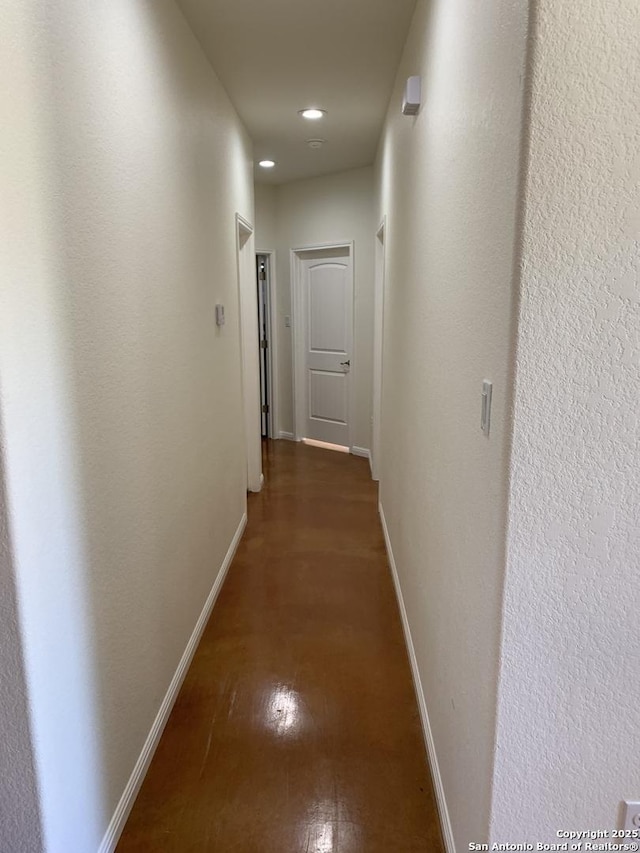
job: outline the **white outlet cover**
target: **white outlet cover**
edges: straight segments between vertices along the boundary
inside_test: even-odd
[[[624,801],[623,822],[623,829],[627,830],[640,830],[640,801]]]

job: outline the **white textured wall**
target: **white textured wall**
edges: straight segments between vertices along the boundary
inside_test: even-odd
[[[454,836],[460,852],[471,840],[482,841],[488,833],[494,738],[506,512],[515,227],[522,124],[522,101],[528,3],[505,0],[482,4],[471,0],[419,0],[401,63],[380,146],[377,168],[380,204],[376,221],[387,214],[387,261],[383,385],[381,498],[402,586]],[[422,75],[424,107],[416,118],[401,116],[402,91],[408,75]],[[491,435],[487,439],[479,429],[482,380],[493,380],[494,394]]]
[[[369,449],[371,444],[374,278],[374,239],[377,226],[374,222],[373,197],[373,172],[371,166],[321,177],[276,186],[275,216],[276,220],[277,250],[279,419],[279,430],[293,432],[293,426],[291,329],[284,326],[284,315],[291,315],[290,249],[339,241],[354,241],[354,318],[353,389],[356,396],[356,420],[353,433],[353,445]],[[258,230],[268,229],[268,209],[262,202],[258,209]],[[264,191],[261,187],[257,197],[264,200]]]
[[[242,126],[183,18],[170,0],[56,0],[19,4],[2,1],[0,8],[10,50],[2,51],[3,106],[2,213],[4,278],[0,299],[0,375],[5,433],[7,494],[48,853],[92,853],[97,849],[244,510],[246,470],[241,408],[235,213],[253,219],[251,150]],[[215,329],[215,302],[227,305],[227,326]]]
[[[503,655],[492,830],[494,840],[552,841],[558,828],[615,828],[622,798],[640,799],[639,739],[640,568],[640,111],[640,7],[636,0],[585,0],[579,3],[538,0],[534,43],[531,118],[517,368]]]

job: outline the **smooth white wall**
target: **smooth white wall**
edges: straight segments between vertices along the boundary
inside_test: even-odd
[[[246,472],[241,396],[235,212],[253,219],[251,146],[234,110],[180,13],[170,0],[100,0],[89,5],[78,0],[17,4],[2,0],[0,11],[10,50],[2,51],[3,115],[2,200],[4,282],[0,297],[0,361],[8,512],[21,617],[44,830],[48,853],[88,853],[97,850],[244,511]],[[226,303],[227,326],[215,328],[214,305]]]
[[[401,583],[453,833],[458,850],[486,838],[489,826],[506,517],[514,265],[528,3],[505,0],[480,4],[471,0],[419,0],[395,85],[376,162],[379,199],[376,224],[386,215],[386,275],[381,468],[381,499]],[[422,75],[422,109],[416,118],[401,116],[402,92],[408,75]],[[493,381],[493,406],[490,438],[479,431],[482,380]]]
[[[255,202],[255,242],[257,250],[275,250],[277,241],[276,226],[276,205],[277,187],[269,184],[256,183],[254,188]]]
[[[356,396],[353,442],[355,446],[370,449],[371,443],[374,278],[374,238],[376,228],[373,215],[373,171],[371,166],[322,177],[275,186],[275,212],[270,189],[260,185],[258,192],[257,218],[258,242],[273,234],[274,212],[277,243],[277,313],[279,408],[278,417],[280,430],[292,433],[294,424],[293,408],[292,329],[284,326],[285,315],[291,315],[290,249],[342,241],[354,241],[354,321],[353,390]]]
[[[638,713],[640,705],[638,612],[640,608],[640,458],[639,454],[640,342],[640,71],[638,60],[640,9],[636,0],[586,0],[580,3],[538,0],[531,84],[530,149],[527,177],[518,350],[502,670],[491,840],[555,841],[558,828],[615,828],[622,798],[640,799]]]

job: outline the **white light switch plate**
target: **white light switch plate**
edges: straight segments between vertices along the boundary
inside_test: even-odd
[[[640,830],[640,801],[624,801],[623,818],[623,829],[627,830]]]
[[[492,398],[492,383],[486,380],[483,383],[482,397],[481,422],[481,429],[484,434],[488,436],[490,431],[491,404]]]

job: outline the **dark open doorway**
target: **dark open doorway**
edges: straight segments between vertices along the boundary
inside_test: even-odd
[[[273,377],[271,339],[271,289],[270,256],[266,254],[256,254],[259,348],[260,391],[261,403],[261,433],[263,439],[274,437],[272,399]]]

